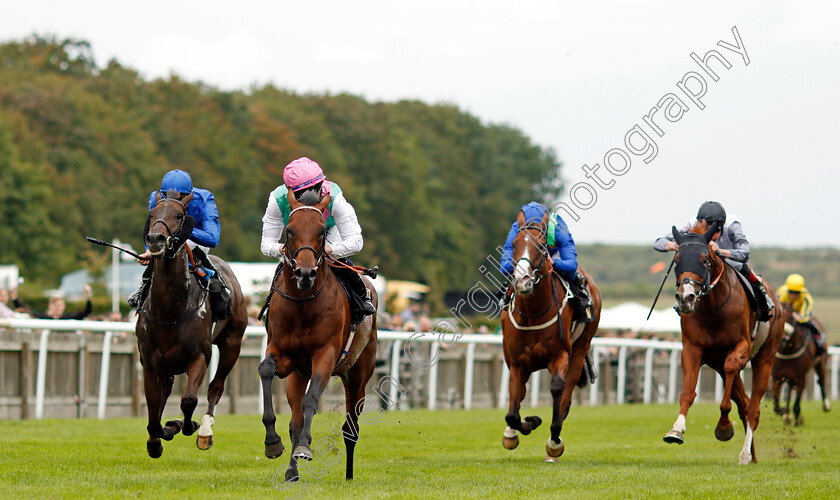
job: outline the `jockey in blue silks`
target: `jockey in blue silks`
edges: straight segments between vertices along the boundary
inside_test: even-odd
[[[207,256],[209,249],[217,246],[220,242],[220,225],[218,211],[213,194],[207,190],[194,187],[189,173],[176,169],[168,172],[162,179],[160,189],[150,192],[148,207],[150,211],[157,205],[156,195],[172,191],[179,193],[182,197],[192,193],[193,197],[186,208],[186,214],[194,219],[194,227],[186,242],[193,253],[196,265],[205,271],[215,319],[224,319],[230,315],[230,295],[225,284]],[[128,302],[131,307],[139,309],[142,305],[148,292],[152,274],[151,255],[147,248],[137,261],[147,266],[140,288],[129,296]]]
[[[553,264],[553,268],[570,286],[572,292],[577,299],[576,318],[582,319],[587,318],[586,310],[591,304],[591,299],[587,290],[585,278],[578,271],[577,254],[574,241],[566,223],[559,214],[553,213],[549,215],[549,223],[546,238],[546,245]],[[515,263],[513,259],[513,242],[520,229],[518,221],[514,221],[504,245],[501,257],[500,270],[504,276],[511,276],[514,271]],[[534,221],[540,223],[548,210],[545,206],[537,202],[531,202],[521,207],[526,222]],[[506,306],[509,299],[510,290],[503,299],[503,306]],[[589,320],[594,319],[594,315],[589,315]]]

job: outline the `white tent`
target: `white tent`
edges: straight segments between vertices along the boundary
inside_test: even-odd
[[[651,314],[650,319],[646,319],[650,308],[641,304],[633,302],[627,302],[614,307],[602,310],[598,329],[607,330],[621,330],[626,329],[645,332],[680,332],[680,319],[678,314],[670,308],[665,310],[654,310]]]

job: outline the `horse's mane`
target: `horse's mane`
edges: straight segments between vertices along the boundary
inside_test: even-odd
[[[697,220],[694,224],[687,227],[687,231],[695,233],[703,234],[710,228],[710,224],[706,221],[701,219],[702,220]]]
[[[304,205],[311,206],[317,205],[322,199],[320,192],[313,189],[306,189],[296,196],[297,201],[298,201]]]

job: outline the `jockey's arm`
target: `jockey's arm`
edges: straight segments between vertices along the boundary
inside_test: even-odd
[[[655,241],[653,246],[654,250],[661,252],[674,251],[678,250],[678,245],[675,241],[672,234],[668,234],[659,238]]]
[[[800,323],[806,323],[811,321],[811,316],[813,305],[813,300],[809,293],[805,292],[800,295],[802,295],[800,300],[801,304],[796,312],[798,317],[795,319]]]
[[[264,215],[262,219],[263,224],[260,248],[262,253],[267,256],[279,258],[283,250],[283,244],[279,241],[282,236],[284,226],[283,217],[279,207],[273,196],[270,193],[267,207]]]
[[[742,263],[745,263],[749,261],[750,251],[750,245],[744,233],[740,222],[734,221],[726,227],[728,240],[731,241],[732,247],[725,250],[729,250],[730,255],[722,255],[722,256],[734,261]]]
[[[362,250],[363,244],[362,230],[359,224],[357,216],[354,209],[350,203],[344,198],[343,194],[339,194],[333,202],[331,215],[334,219],[336,224],[334,230],[328,231],[327,238],[327,243],[331,248],[331,255],[336,258],[348,257],[357,253]],[[338,238],[336,238],[334,231],[338,231]]]
[[[220,225],[217,207],[212,193],[206,192],[203,202],[203,207],[199,208],[195,222],[195,226],[189,239],[202,246],[213,248],[219,245],[220,241]],[[196,195],[200,194],[196,191]]]
[[[552,258],[555,268],[568,279],[573,279],[578,269],[577,256],[574,240],[569,232],[562,232],[558,230],[555,234],[556,242],[556,246],[560,252],[552,252]]]

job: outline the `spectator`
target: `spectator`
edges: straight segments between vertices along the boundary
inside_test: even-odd
[[[80,320],[90,315],[92,311],[92,289],[87,283],[84,287],[84,292],[86,299],[86,306],[83,311],[75,313],[65,313],[65,309],[66,305],[64,299],[60,297],[50,297],[48,305],[48,310],[44,312],[35,311],[21,303],[17,296],[17,288],[11,290],[11,297],[16,308],[24,309],[35,318],[46,319],[75,319]]]
[[[9,299],[9,292],[5,289],[0,289],[0,318],[9,318],[14,317],[15,313],[12,309],[8,307],[7,303]]]
[[[422,312],[422,305],[419,299],[419,294],[415,294],[409,298],[409,306],[404,309],[400,314],[400,315],[405,322],[413,321],[417,321]]]

